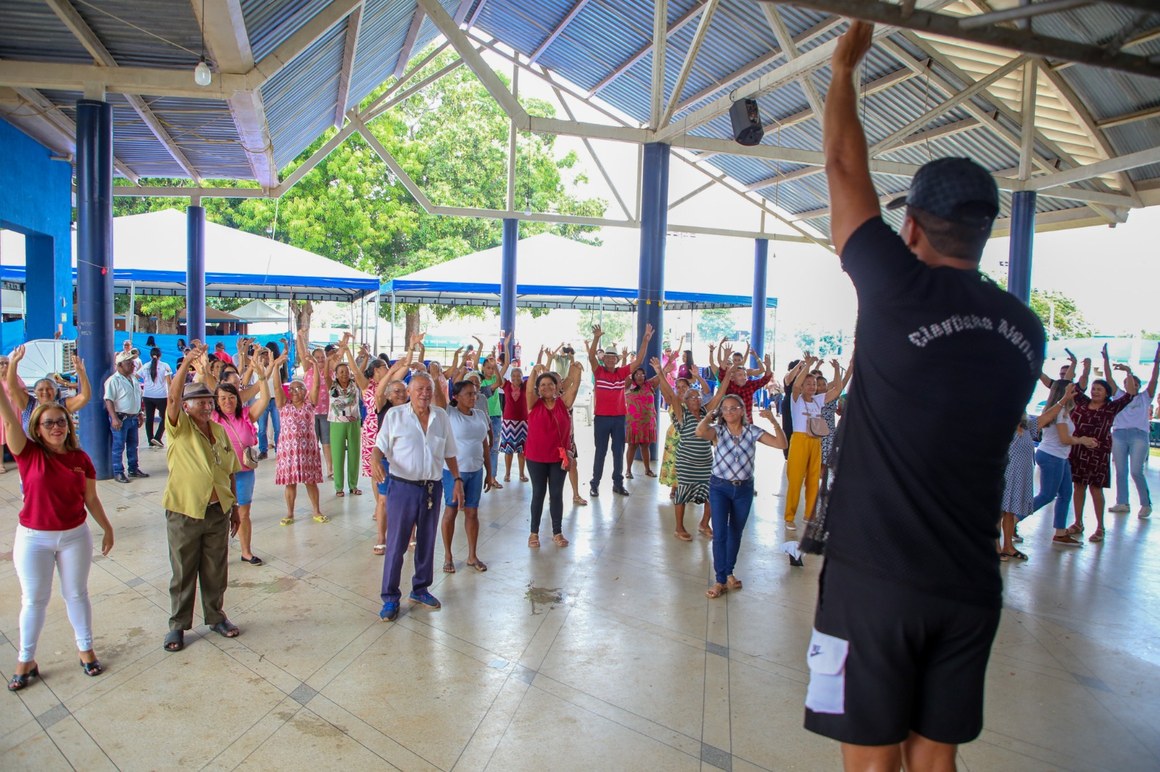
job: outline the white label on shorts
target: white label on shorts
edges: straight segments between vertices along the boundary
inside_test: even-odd
[[[810,671],[810,678],[805,703],[806,708],[816,713],[833,714],[844,714],[845,667],[849,646],[848,641],[820,632],[814,628],[807,653],[807,661]]]

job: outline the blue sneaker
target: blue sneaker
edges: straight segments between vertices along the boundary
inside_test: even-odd
[[[397,618],[399,613],[400,605],[398,601],[388,601],[384,603],[379,615],[381,620],[386,621],[395,621]]]
[[[437,598],[428,591],[424,590],[419,592],[414,591],[410,593],[409,598],[411,601],[419,603],[434,609],[440,609],[441,605]]]

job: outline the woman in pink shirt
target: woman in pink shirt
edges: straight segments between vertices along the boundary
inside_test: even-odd
[[[18,692],[40,675],[35,653],[50,596],[54,569],[60,574],[62,594],[75,635],[81,666],[87,676],[98,676],[104,669],[92,648],[91,610],[87,582],[92,560],[93,538],[87,524],[86,509],[103,529],[102,554],[107,555],[114,545],[113,531],[97,493],[95,469],[88,455],[81,449],[70,417],[64,408],[54,403],[37,405],[31,412],[28,436],[23,432],[19,415],[5,392],[0,389],[0,417],[4,424],[9,448],[16,459],[23,486],[24,499],[13,544],[12,560],[22,588],[18,661],[7,689]]]
[[[545,495],[550,497],[549,509],[552,522],[553,542],[560,547],[567,547],[569,542],[562,533],[563,487],[567,471],[573,461],[568,452],[571,442],[571,420],[568,409],[573,403],[579,384],[579,365],[573,361],[568,378],[559,386],[555,374],[547,371],[540,363],[533,368],[529,381],[534,387],[525,389],[528,412],[525,457],[532,484],[531,511],[531,530],[527,545],[532,548],[539,548],[539,531]]]

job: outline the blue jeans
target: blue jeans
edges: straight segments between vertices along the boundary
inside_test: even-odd
[[[1141,507],[1151,507],[1150,495],[1143,467],[1149,453],[1148,433],[1139,429],[1117,429],[1112,431],[1112,458],[1115,470],[1116,494],[1116,505],[1127,505],[1129,500],[1128,483],[1129,470],[1136,489]]]
[[[624,462],[626,419],[624,415],[610,416],[596,415],[593,419],[595,449],[591,484],[594,488],[599,486],[603,475],[605,461],[610,441],[613,455],[613,467],[612,478],[614,487],[623,487],[623,466]]]
[[[1073,490],[1070,463],[1069,458],[1060,458],[1037,449],[1035,459],[1040,469],[1040,490],[1033,500],[1031,513],[1034,513],[1051,501],[1055,501],[1053,526],[1057,529],[1067,528],[1067,519],[1070,508]]]
[[[274,446],[277,447],[280,435],[280,416],[275,403],[271,400],[267,408],[260,416],[258,422],[258,449],[260,453],[268,453],[268,423],[272,420],[274,431]]]
[[[724,584],[729,576],[733,574],[743,531],[752,508],[754,486],[752,478],[737,485],[713,475],[709,485],[709,500],[713,533],[712,549],[716,582]]]
[[[114,475],[120,475],[126,473],[126,467],[122,460],[123,455],[127,457],[127,465],[128,471],[139,472],[138,452],[139,418],[137,413],[122,419],[120,431],[110,427],[112,442],[112,470]]]
[[[499,448],[502,426],[502,416],[489,416],[492,435],[490,442],[490,461],[493,474],[498,477],[498,468]]]

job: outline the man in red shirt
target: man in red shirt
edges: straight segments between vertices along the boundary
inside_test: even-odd
[[[593,475],[590,485],[590,495],[596,498],[599,494],[599,487],[610,440],[613,454],[613,492],[625,496],[630,495],[623,485],[623,469],[626,417],[624,390],[626,378],[646,360],[648,344],[654,332],[652,325],[647,325],[633,362],[620,367],[616,366],[619,358],[614,346],[605,351],[602,360],[598,360],[596,354],[602,334],[601,325],[593,325],[593,340],[586,342],[589,361],[594,377],[594,390],[593,421],[595,440]]]
[[[767,353],[763,359],[764,371],[760,377],[751,379],[747,378],[748,372],[739,366],[735,369],[727,387],[726,393],[739,395],[744,401],[745,414],[751,421],[753,406],[753,396],[756,391],[762,388],[772,379],[772,363],[771,356]],[[724,371],[720,377],[724,377]]]

